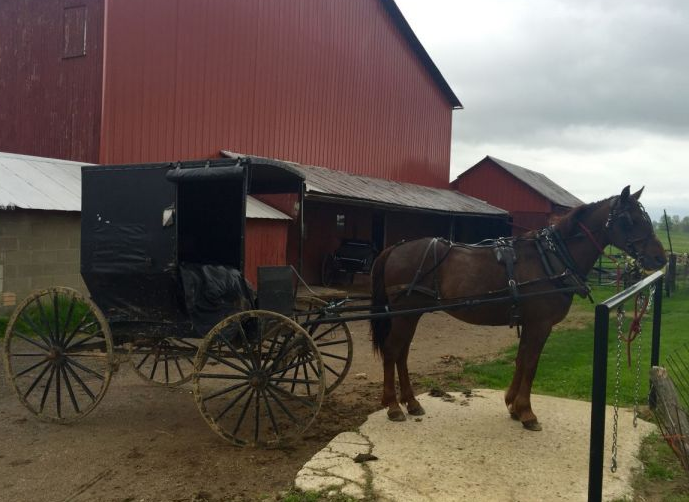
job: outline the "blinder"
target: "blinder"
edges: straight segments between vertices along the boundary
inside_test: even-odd
[[[606,229],[612,229],[613,225],[618,224],[624,234],[625,240],[625,251],[635,260],[639,258],[640,254],[637,248],[636,244],[640,242],[646,242],[654,236],[653,231],[651,226],[651,232],[643,237],[632,239],[629,234],[634,226],[634,221],[626,204],[623,208],[619,196],[616,196],[612,204],[605,226]],[[651,218],[637,199],[636,204],[642,215],[645,222],[652,226]]]

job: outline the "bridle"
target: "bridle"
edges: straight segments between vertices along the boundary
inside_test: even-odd
[[[645,244],[654,237],[652,226],[652,222],[648,214],[641,203],[635,199],[636,204],[642,215],[643,220],[649,225],[651,229],[649,233],[642,237],[631,239],[629,235],[629,230],[635,225],[630,214],[628,207],[620,208],[620,199],[617,195],[612,204],[605,226],[606,229],[612,229],[613,225],[619,224],[625,236],[625,250],[632,258],[636,260],[643,257],[637,247],[637,243],[643,242]]]
[[[624,251],[636,260],[644,257],[636,245],[641,242],[645,243],[654,238],[653,229],[645,236],[633,239],[629,235],[629,230],[635,225],[630,213],[628,207],[621,207],[620,197],[616,195],[613,201],[603,230],[608,231],[612,230],[614,226],[618,226],[622,231],[625,237],[625,246]],[[598,242],[590,229],[584,223],[578,222],[579,226],[587,238],[591,241],[601,254],[605,254],[603,246]],[[652,223],[650,218],[641,203],[637,200],[636,203],[642,214],[644,220],[652,227]]]

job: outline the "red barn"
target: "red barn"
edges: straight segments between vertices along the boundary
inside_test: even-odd
[[[0,3],[0,151],[107,164],[170,161],[219,157],[221,149],[319,166],[355,174],[444,189],[448,187],[452,112],[462,105],[412,31],[393,0],[80,0],[8,0]],[[487,205],[475,209],[480,214],[505,217]],[[287,213],[293,217],[304,208],[290,200]],[[392,207],[417,214],[420,208],[409,205]],[[426,212],[420,227],[435,228]]]
[[[582,201],[542,174],[487,155],[485,158],[458,176],[451,184],[454,189],[488,202],[493,205],[508,210],[513,219],[513,234],[517,235],[529,230],[538,229],[548,225],[552,217],[563,214],[574,207],[583,204]]]

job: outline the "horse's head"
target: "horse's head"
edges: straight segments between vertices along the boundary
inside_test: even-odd
[[[609,242],[638,261],[643,268],[649,270],[655,270],[664,266],[667,260],[664,249],[654,233],[653,225],[650,218],[639,201],[643,188],[634,194],[630,194],[630,187],[626,186],[620,195],[611,198],[608,217],[605,226]]]

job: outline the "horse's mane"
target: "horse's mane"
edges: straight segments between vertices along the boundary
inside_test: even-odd
[[[589,215],[597,210],[602,206],[610,203],[613,196],[599,201],[587,204],[583,204],[572,209],[563,215],[555,218],[553,225],[563,238],[569,237],[579,232],[579,223]],[[536,234],[541,230],[532,230],[519,237],[526,239],[536,238]]]

